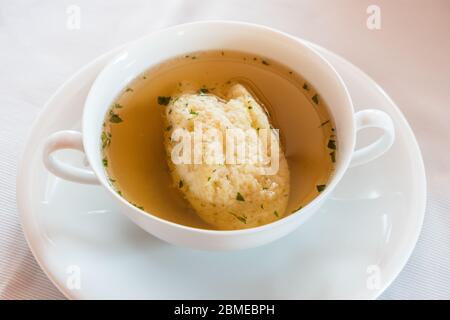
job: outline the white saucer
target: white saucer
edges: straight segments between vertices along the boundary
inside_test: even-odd
[[[18,203],[23,227],[30,247],[40,265],[60,291],[69,298],[94,299],[122,298],[173,299],[368,299],[377,297],[395,278],[404,266],[414,247],[419,235],[425,211],[426,185],[423,162],[415,137],[403,115],[381,88],[360,70],[345,60],[321,48],[317,47],[337,69],[348,86],[357,109],[378,108],[390,114],[395,123],[398,137],[391,150],[381,158],[367,165],[350,169],[334,193],[334,198],[328,201],[317,215],[287,237],[263,247],[236,252],[203,252],[169,245],[149,235],[120,214],[100,187],[81,185],[60,180],[46,171],[42,163],[41,150],[43,140],[54,131],[79,127],[84,100],[93,80],[116,50],[99,58],[81,70],[64,84],[48,102],[32,129],[22,161],[17,184]],[[81,288],[69,289],[69,284],[79,269]],[[83,160],[79,154],[67,152],[60,155],[77,163]],[[365,132],[359,142],[371,140],[376,132]]]

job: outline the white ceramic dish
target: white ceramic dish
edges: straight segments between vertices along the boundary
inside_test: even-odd
[[[405,264],[415,245],[422,225],[426,199],[426,182],[421,154],[412,131],[399,110],[382,89],[358,69],[341,58],[323,49],[316,47],[337,69],[348,87],[355,106],[376,107],[386,112],[392,117],[397,131],[395,144],[384,156],[366,165],[349,170],[329,199],[308,223],[282,239],[262,247],[235,252],[205,252],[169,245],[146,233],[120,214],[104,189],[64,181],[48,173],[42,163],[42,143],[51,132],[68,128],[79,129],[83,103],[95,77],[117,50],[101,57],[81,70],[61,87],[49,101],[32,129],[23,157],[17,183],[18,202],[23,228],[31,249],[42,268],[57,287],[69,298],[92,299],[121,298],[176,299],[239,298],[288,299],[316,298],[325,299],[357,298],[364,299],[375,298],[393,281]],[[63,151],[59,157],[78,166],[84,159],[74,151]],[[379,133],[367,131],[359,139],[362,144],[372,141]],[[69,286],[74,270],[79,270],[80,288]]]
[[[304,223],[317,212],[320,207],[333,191],[349,167],[361,165],[374,160],[385,153],[391,146],[395,139],[395,128],[388,114],[374,107],[356,111],[345,85],[332,66],[323,57],[304,41],[282,32],[265,26],[233,21],[201,21],[171,27],[154,32],[125,46],[107,65],[100,73],[93,84],[85,101],[82,119],[82,132],[71,130],[59,131],[51,134],[44,147],[43,160],[48,170],[61,178],[81,183],[102,185],[110,194],[112,200],[129,219],[151,234],[170,243],[198,249],[213,250],[225,250],[246,249],[269,243],[290,233]],[[322,192],[300,210],[274,222],[257,227],[240,230],[207,230],[180,225],[160,218],[142,210],[131,204],[118,194],[111,185],[104,169],[100,138],[106,113],[120,92],[134,79],[145,71],[169,58],[194,52],[220,49],[227,50],[241,50],[272,60],[278,59],[293,71],[302,75],[320,94],[320,99],[326,100],[335,123],[338,144],[334,171]],[[82,168],[68,164],[53,157],[53,153],[62,149],[72,149],[84,152],[91,168]],[[356,137],[360,135],[362,129],[377,128],[381,133],[378,139],[361,148],[355,148]],[[296,135],[285,135],[286,142],[303,138]]]

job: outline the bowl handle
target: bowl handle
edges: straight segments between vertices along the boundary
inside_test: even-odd
[[[54,174],[59,177],[70,181],[87,184],[99,184],[99,181],[94,172],[90,169],[80,168],[63,162],[63,161],[56,159],[53,155],[54,151],[65,149],[73,149],[81,151],[84,153],[84,149],[82,139],[82,135],[79,131],[65,130],[56,132],[50,135],[45,142],[43,150],[43,161],[47,169]]]
[[[355,115],[356,133],[361,130],[367,128],[378,128],[383,130],[382,136],[372,143],[366,146],[354,151],[350,164],[350,167],[358,166],[369,162],[383,155],[392,145],[395,139],[395,131],[392,119],[388,114],[382,111],[374,109],[367,109],[357,112]]]

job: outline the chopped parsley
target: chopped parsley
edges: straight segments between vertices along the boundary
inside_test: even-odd
[[[301,206],[300,205],[297,209],[292,212],[293,213],[298,211],[304,207]]]
[[[318,192],[322,192],[326,187],[326,185],[317,185],[316,187]]]
[[[183,182],[181,179],[179,182],[179,188],[182,188],[183,186]]]
[[[121,123],[123,121],[121,117],[117,114],[113,113],[115,112],[110,111],[110,115],[109,120],[111,123]]]
[[[320,124],[319,128],[324,126],[330,122],[330,120],[328,120]]]
[[[108,165],[108,160],[105,158],[102,159],[103,166],[107,167]]]
[[[111,141],[111,133],[103,131],[101,137],[102,145],[102,149],[103,149],[108,146],[110,145]]]
[[[239,201],[245,201],[244,197],[238,192],[237,191],[236,200]]]
[[[113,108],[123,108],[123,106],[121,104],[117,103],[116,102],[113,106]]]
[[[319,104],[319,98],[317,94],[315,94],[312,98],[313,101],[316,105]]]
[[[209,89],[205,88],[201,88],[200,90],[199,88],[199,93],[201,94],[205,94],[209,93]]]
[[[247,216],[244,215],[240,216],[239,216],[235,214],[230,212],[230,214],[234,216],[237,219],[243,223],[246,224],[247,220]]]
[[[332,139],[330,139],[327,146],[330,150],[331,149],[336,150],[336,145],[335,143],[336,141]]]
[[[168,125],[170,126],[167,126],[165,130],[168,131],[170,131],[172,129],[172,125]]]
[[[159,105],[165,105],[165,106],[169,104],[171,99],[171,97],[169,96],[158,96],[157,100]]]
[[[132,92],[135,91],[131,88],[128,88],[124,91],[127,92]]]
[[[272,213],[277,217],[279,217],[279,215],[277,211],[276,210]]]
[[[137,208],[142,209],[140,210],[144,210],[144,207],[142,206],[140,206],[134,203],[130,203]]]
[[[331,160],[334,164],[336,161],[336,152],[334,151],[333,150],[330,154]]]
[[[304,83],[303,88],[304,90],[309,91],[309,87],[307,83]]]
[[[267,65],[269,65],[269,62],[265,61],[267,60],[262,60],[262,64]]]
[[[191,109],[190,112],[191,115],[197,116],[199,114]]]

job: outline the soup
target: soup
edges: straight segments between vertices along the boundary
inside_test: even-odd
[[[272,127],[279,129],[282,151],[289,169],[289,185],[282,211],[271,208],[272,220],[260,220],[261,224],[277,220],[305,206],[324,190],[334,168],[337,146],[334,124],[326,105],[314,88],[299,75],[280,63],[243,52],[229,51],[206,51],[187,54],[165,61],[143,73],[128,85],[119,95],[106,116],[102,136],[103,162],[111,183],[118,193],[133,205],[149,213],[172,222],[192,227],[207,229],[232,229],[254,227],[245,212],[229,212],[236,220],[236,225],[228,227],[214,225],[191,204],[183,193],[183,181],[173,181],[173,168],[168,165],[165,135],[173,129],[167,125],[167,109],[175,99],[174,93],[196,92],[200,95],[208,95],[223,99],[236,84],[245,87],[257,103],[266,110]],[[242,206],[246,199],[241,193],[233,191],[232,197]],[[259,203],[266,211],[271,202]],[[195,116],[197,111],[189,110]],[[204,183],[208,183],[209,175]]]

